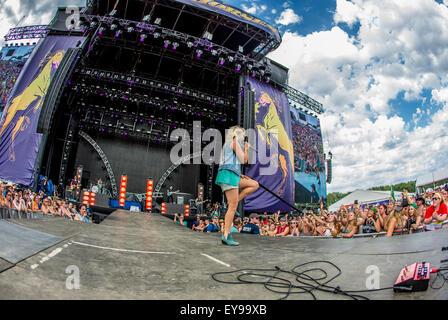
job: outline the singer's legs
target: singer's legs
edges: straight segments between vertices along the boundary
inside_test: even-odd
[[[231,227],[233,223],[234,216],[238,206],[238,194],[239,190],[237,189],[232,189],[225,192],[226,197],[228,205],[227,211],[225,217],[225,223],[223,233],[224,236],[227,240],[227,237],[230,233]]]
[[[239,183],[239,187],[241,191],[238,198],[238,202],[242,200],[246,197],[255,192],[259,187],[259,183],[254,180],[250,178],[242,175]]]

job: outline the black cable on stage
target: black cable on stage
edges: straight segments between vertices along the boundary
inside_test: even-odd
[[[271,292],[284,295],[278,300],[283,300],[294,294],[309,294],[314,300],[318,299],[313,291],[319,291],[328,293],[339,294],[349,297],[355,300],[369,300],[368,298],[356,293],[368,292],[372,292],[392,289],[393,287],[382,288],[378,289],[351,291],[343,290],[338,286],[333,286],[329,284],[343,273],[341,269],[330,261],[320,260],[300,264],[294,267],[290,270],[284,270],[276,265],[273,269],[252,269],[248,268],[225,272],[220,272],[212,274],[212,278],[219,283],[230,284],[246,284],[263,285],[264,288]],[[337,273],[330,278],[329,274],[332,270],[327,270],[322,267],[311,266],[319,263],[328,265]],[[218,279],[223,275],[235,275],[237,281],[229,281]],[[296,284],[283,277],[287,275],[291,275],[295,277]],[[309,265],[311,267],[300,272],[298,269],[302,268]],[[312,275],[311,273],[321,273],[321,276]],[[257,281],[252,278],[263,278]]]

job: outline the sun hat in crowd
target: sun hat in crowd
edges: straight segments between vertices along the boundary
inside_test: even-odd
[[[377,213],[377,208],[375,206],[371,206],[369,209],[373,211],[375,213]]]
[[[416,203],[413,203],[408,206],[410,206],[414,207],[417,211],[418,208]]]

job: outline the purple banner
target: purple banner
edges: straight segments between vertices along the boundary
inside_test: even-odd
[[[35,163],[42,136],[36,132],[38,122],[43,103],[52,79],[68,48],[73,48],[79,40],[84,41],[82,37],[49,36],[41,42],[25,65],[12,91],[0,122],[0,177],[9,181],[27,186],[32,186],[35,167]]]
[[[233,7],[229,5],[223,3],[219,1],[209,0],[175,0],[175,1],[190,5],[221,14],[237,20],[257,27],[267,32],[275,37],[278,42],[281,42],[281,37],[279,32],[277,28],[239,9]]]
[[[255,94],[255,104],[257,141],[257,145],[259,153],[256,159],[256,164],[252,165],[247,171],[247,175],[253,178],[268,188],[280,197],[292,205],[294,205],[294,157],[292,138],[291,117],[289,109],[289,103],[286,95],[282,92],[246,76],[245,83],[250,83],[251,87]],[[287,212],[292,211],[290,207],[261,188],[245,200],[245,210],[250,211],[264,211],[273,212],[279,210],[283,212]],[[259,148],[261,144],[266,144],[266,157],[271,159],[269,163],[263,165],[260,158],[264,152],[263,148]],[[274,154],[271,154],[270,145],[274,145],[278,143],[278,150],[273,150]],[[263,173],[271,171],[268,174]]]

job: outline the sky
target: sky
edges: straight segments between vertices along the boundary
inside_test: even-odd
[[[297,0],[293,1],[255,0],[228,0],[224,2],[242,9],[253,15],[270,23],[278,28],[282,36],[281,46],[267,56],[290,69],[289,85],[324,104],[325,113],[320,116],[322,126],[325,152],[333,153],[333,181],[328,186],[328,192],[347,192],[358,188],[363,189],[379,185],[388,185],[412,180],[448,165],[448,0]],[[3,0],[0,4],[0,39],[25,15],[22,25],[45,24],[51,20],[57,6],[86,4],[84,0]]]

